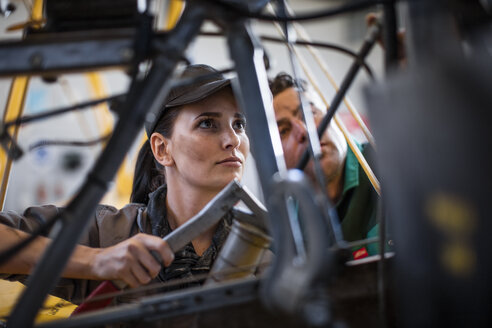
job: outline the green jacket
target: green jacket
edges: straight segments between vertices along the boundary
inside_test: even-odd
[[[336,205],[336,209],[340,220],[343,234],[346,241],[355,241],[378,236],[378,228],[376,214],[379,197],[351,149],[348,147],[344,171],[344,186],[341,198]],[[374,150],[367,144],[357,145],[370,164],[372,169],[374,166],[370,159],[370,153]],[[369,255],[373,255],[378,253],[378,246],[376,242],[365,247]],[[355,251],[362,247],[352,250]]]

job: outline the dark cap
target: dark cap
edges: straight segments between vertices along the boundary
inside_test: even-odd
[[[199,101],[217,92],[227,86],[231,85],[231,80],[224,77],[224,75],[210,66],[202,64],[197,65],[189,65],[184,71],[181,76],[182,79],[192,79],[190,82],[183,85],[179,85],[171,89],[162,108],[161,108],[156,116],[156,119],[151,122],[147,121],[145,123],[145,129],[149,137],[154,130],[164,111],[168,108],[189,104]],[[201,76],[203,78],[197,78]]]

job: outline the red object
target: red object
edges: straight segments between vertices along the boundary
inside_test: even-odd
[[[366,248],[364,247],[361,248],[357,250],[352,253],[354,260],[361,259],[367,257],[369,255]]]
[[[107,298],[92,302],[91,299],[97,296],[118,291],[120,290],[115,286],[112,282],[108,280],[103,282],[89,295],[85,301],[81,304],[72,312],[71,316],[77,315],[81,313],[87,312],[104,308],[109,305],[112,301],[114,297]]]

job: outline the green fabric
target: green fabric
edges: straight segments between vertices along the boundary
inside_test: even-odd
[[[360,166],[355,155],[350,148],[347,151],[344,175],[344,187],[341,198],[336,205],[336,209],[341,223],[342,230],[345,240],[350,241],[354,241],[368,238],[369,231],[373,237],[377,236],[376,215],[378,196],[371,184],[365,173]],[[357,145],[367,159],[369,145]],[[374,247],[366,247],[368,251],[369,255],[377,254],[377,243]]]
[[[367,248],[369,255],[379,254],[379,243],[370,243],[372,244],[368,244],[366,248]],[[379,224],[377,224],[368,232],[367,237],[368,238],[378,237],[379,235]]]

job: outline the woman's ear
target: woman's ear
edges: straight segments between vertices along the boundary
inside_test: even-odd
[[[174,162],[171,152],[171,141],[163,136],[162,134],[155,132],[150,136],[150,144],[154,157],[161,165],[166,166],[173,166]]]

